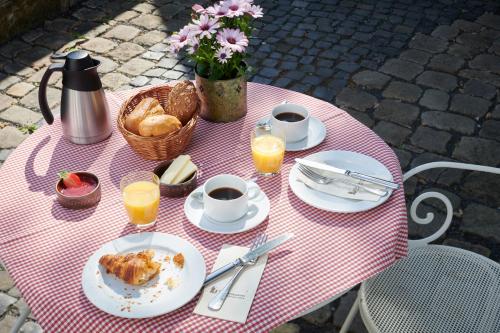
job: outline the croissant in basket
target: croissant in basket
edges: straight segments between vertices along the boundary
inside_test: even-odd
[[[165,113],[163,108],[157,99],[148,97],[141,100],[131,113],[126,116],[125,121],[125,127],[131,132],[135,134],[139,134],[139,127],[141,122],[146,118],[150,116],[157,115],[161,115]]]
[[[154,250],[147,250],[137,253],[131,253],[124,255],[113,255],[109,254],[103,256],[99,259],[99,263],[105,268],[107,272],[115,275],[126,283],[134,285],[141,285],[151,280],[159,273],[161,264],[153,260],[154,254]]]
[[[196,89],[190,81],[176,83],[174,87],[167,85],[155,86],[141,91],[132,96],[121,106],[117,120],[117,127],[131,148],[142,157],[149,160],[166,160],[173,159],[182,154],[190,142],[199,117],[200,104]],[[157,102],[150,102],[149,106],[145,104],[141,105],[145,99],[151,100],[155,99],[164,110],[163,115],[167,115],[177,118],[178,124],[173,118],[159,117],[154,117],[143,124],[143,134],[149,133],[145,136],[141,135],[139,126],[147,118],[158,115],[147,114],[143,118],[136,116],[134,112],[137,107],[144,113],[151,108],[157,108],[151,104]],[[133,113],[136,118],[132,118],[132,126],[130,117]]]

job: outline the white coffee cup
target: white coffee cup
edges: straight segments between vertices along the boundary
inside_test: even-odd
[[[219,222],[232,222],[238,220],[247,213],[249,200],[253,199],[259,195],[260,191],[257,185],[252,183],[250,185],[248,182],[237,176],[229,174],[221,174],[208,179],[203,186],[203,197],[204,213],[210,218]],[[242,195],[236,198],[227,200],[215,198],[209,195],[213,191],[222,188],[228,188],[236,190],[240,192]]]
[[[281,104],[273,108],[270,119],[271,127],[279,129],[285,132],[286,142],[295,142],[303,140],[308,134],[309,122],[310,117],[309,112],[305,107],[297,104],[292,104],[288,103],[286,104]],[[280,120],[276,118],[279,114],[283,114],[284,113],[293,113],[301,115],[304,119],[297,121],[292,122]]]

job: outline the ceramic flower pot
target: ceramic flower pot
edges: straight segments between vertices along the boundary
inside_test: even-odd
[[[233,79],[223,80],[210,80],[200,76],[196,71],[195,76],[196,84],[201,102],[200,116],[204,119],[213,122],[233,122],[245,116],[247,112],[247,83],[245,75],[240,76]]]

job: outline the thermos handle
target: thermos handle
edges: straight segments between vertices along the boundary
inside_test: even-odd
[[[62,72],[64,68],[64,63],[54,63],[49,66],[47,70],[44,74],[40,83],[38,97],[40,108],[44,118],[48,124],[52,124],[54,120],[54,117],[49,107],[47,100],[46,91],[48,82],[52,73],[56,71]]]

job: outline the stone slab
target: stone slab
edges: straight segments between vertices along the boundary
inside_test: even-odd
[[[448,44],[447,40],[443,40],[443,39],[425,35],[419,33],[410,41],[409,46],[410,48],[417,49],[427,52],[432,53],[440,53],[446,50]]]
[[[500,156],[500,143],[493,140],[474,137],[462,137],[454,149],[452,157],[463,161],[496,167],[500,165],[500,159],[497,157]]]
[[[485,138],[494,139],[498,141],[500,141],[500,121],[498,120],[486,120],[483,124],[481,129],[479,133],[480,136]]]
[[[396,124],[390,122],[384,121],[380,121],[374,126],[373,130],[387,142],[392,145],[397,147],[401,145],[411,133],[411,130]]]
[[[489,84],[482,82],[478,80],[472,79],[466,82],[464,86],[463,92],[468,95],[477,97],[481,97],[490,100],[496,96],[497,92],[495,87]]]
[[[422,97],[419,102],[419,104],[429,109],[434,110],[445,110],[448,108],[449,96],[446,92],[434,89],[429,89],[424,92]]]
[[[387,74],[400,78],[407,81],[411,81],[415,77],[424,70],[423,66],[415,63],[399,59],[389,59],[380,69],[380,71]]]
[[[365,111],[370,108],[374,107],[377,102],[376,97],[366,92],[359,90],[349,88],[345,88],[337,95],[336,99],[336,103],[341,106],[345,106],[351,108],[361,111]]]
[[[437,130],[424,126],[419,126],[411,138],[411,142],[415,145],[424,149],[427,151],[439,153],[447,153],[447,145],[450,141],[452,136],[448,132]]]
[[[491,104],[491,102],[482,98],[476,97],[471,96],[463,94],[456,94],[452,99],[451,103],[450,110],[467,116],[476,117],[481,117],[485,115],[489,108]]]
[[[390,77],[384,74],[374,71],[369,70],[365,70],[357,73],[351,79],[357,84],[365,87],[368,89],[382,89],[385,85],[390,79]]]
[[[428,68],[436,70],[453,74],[463,67],[465,63],[464,59],[460,57],[443,53],[445,54],[439,54],[434,56],[428,64]]]
[[[26,125],[35,124],[43,118],[41,113],[34,112],[30,110],[17,105],[15,105],[4,111],[0,113],[0,119],[3,120],[22,125]]]
[[[106,53],[118,46],[114,41],[100,37],[95,37],[82,44],[81,47],[92,52],[99,53]]]
[[[139,75],[151,68],[154,67],[154,63],[150,61],[142,59],[136,58],[130,60],[117,69],[119,70],[118,71],[131,75]]]
[[[495,209],[482,205],[471,203],[464,209],[464,214],[460,228],[463,231],[485,239],[492,239],[497,242],[500,242],[500,210]]]
[[[17,147],[27,136],[27,135],[23,133],[16,128],[12,126],[7,126],[5,127],[0,129],[0,149],[4,149],[13,148]]]
[[[419,108],[413,105],[405,103],[400,102],[395,100],[390,100],[386,99],[381,101],[374,113],[374,118],[390,121],[406,126],[411,126],[415,122],[419,115]]]
[[[396,99],[408,102],[416,102],[422,94],[422,89],[416,85],[399,81],[392,81],[383,92],[383,97]]]
[[[140,30],[132,26],[120,24],[115,26],[110,30],[103,35],[103,37],[108,38],[113,38],[125,41],[128,41],[132,39],[137,36],[140,32]]]
[[[124,61],[126,61],[135,57],[140,54],[144,53],[145,49],[141,46],[140,45],[129,42],[123,42],[117,47],[112,51],[107,54],[109,56],[117,60]]]
[[[441,130],[450,131],[455,131],[465,135],[471,135],[474,133],[476,126],[476,122],[472,119],[464,116],[452,114],[447,112],[435,111],[430,111],[428,112],[424,112],[421,117],[422,121],[422,125],[436,128]]]
[[[449,74],[433,71],[425,71],[420,75],[416,79],[417,84],[426,86],[450,92],[457,88],[458,85],[456,77]]]

